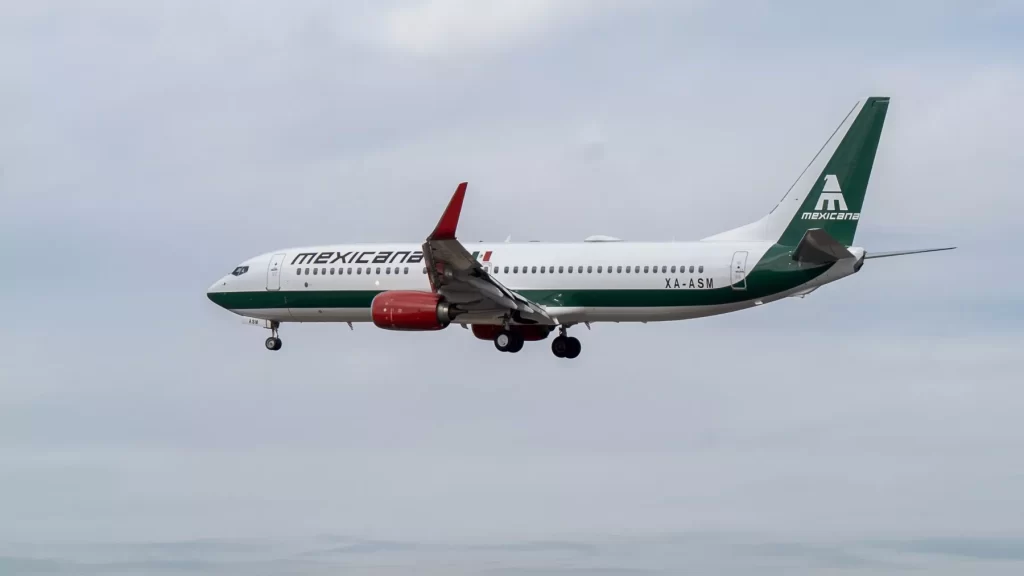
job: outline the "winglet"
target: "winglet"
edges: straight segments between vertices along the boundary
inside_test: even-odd
[[[455,239],[455,235],[468,182],[462,182],[458,186],[448,205],[437,224],[434,230],[428,238],[428,240],[444,240]]]

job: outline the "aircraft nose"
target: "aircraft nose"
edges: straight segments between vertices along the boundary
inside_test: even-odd
[[[207,289],[207,295],[210,300],[216,304],[221,305],[221,301],[220,297],[222,293],[226,291],[227,281],[226,277],[217,281]]]

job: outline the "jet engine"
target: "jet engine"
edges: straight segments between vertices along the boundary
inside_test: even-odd
[[[373,323],[379,328],[403,331],[424,331],[439,330],[447,327],[456,314],[442,297],[434,293],[419,291],[403,291],[395,290],[382,292],[375,297],[371,304],[371,315]]]

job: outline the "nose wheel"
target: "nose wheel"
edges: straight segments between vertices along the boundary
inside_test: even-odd
[[[556,357],[572,359],[577,357],[581,351],[581,343],[577,338],[568,336],[564,327],[560,327],[560,335],[553,339],[551,346],[552,352]]]
[[[279,324],[277,322],[273,322],[271,330],[272,330],[272,336],[266,339],[265,343],[265,347],[269,350],[274,351],[280,350],[282,346],[282,342],[278,335],[278,328]]]

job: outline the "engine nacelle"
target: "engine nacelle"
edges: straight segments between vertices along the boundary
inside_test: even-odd
[[[553,330],[554,326],[538,325],[515,325],[510,327],[510,330],[522,336],[524,341],[537,341],[546,339]],[[498,325],[474,324],[471,326],[474,336],[482,340],[493,340],[502,330],[502,326]]]
[[[371,304],[371,314],[373,323],[379,328],[406,331],[424,331],[439,330],[447,327],[454,317],[448,303],[435,293],[419,291],[395,291],[384,291],[374,298]]]

